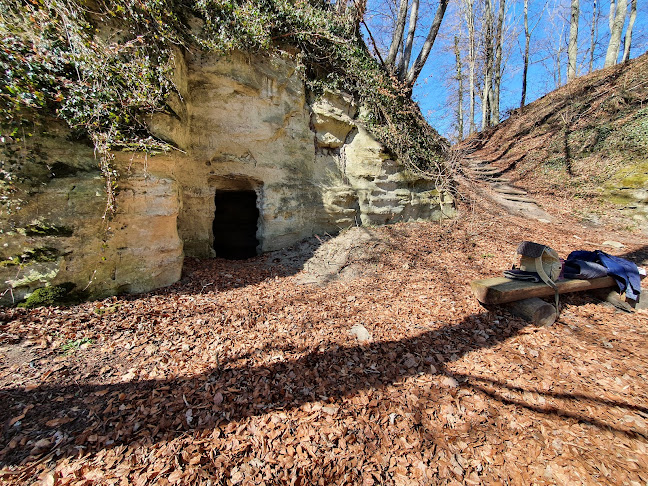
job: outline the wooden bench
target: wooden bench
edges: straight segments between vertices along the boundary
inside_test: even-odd
[[[533,297],[549,297],[555,295],[554,289],[542,282],[537,283],[514,280],[503,277],[493,278],[473,281],[470,283],[473,293],[480,302],[484,304],[501,304],[514,302]],[[558,281],[557,284],[559,294],[613,287],[615,286],[615,280],[611,277],[603,277],[589,280],[581,280],[571,279]]]
[[[554,289],[542,282],[536,283],[509,279],[504,277],[480,280],[475,280],[470,283],[473,293],[482,304],[508,304],[511,311],[515,314],[537,325],[549,326],[555,322],[557,315],[554,305],[547,303],[538,297],[553,297],[555,293]],[[588,280],[578,280],[574,279],[558,281],[557,285],[559,294],[582,291],[611,288],[615,286],[615,281],[611,276]]]

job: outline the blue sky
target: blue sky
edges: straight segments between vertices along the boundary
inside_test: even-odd
[[[566,47],[568,34],[569,4],[568,0],[529,0],[529,18],[530,28],[536,26],[531,38],[531,63],[528,77],[527,104],[556,88],[559,80],[561,85],[566,83]],[[456,82],[449,79],[454,75],[455,59],[452,49],[453,36],[459,32],[465,34],[465,26],[459,20],[458,6],[461,0],[451,0],[436,42],[425,67],[414,89],[414,96],[429,121],[442,135],[450,137],[455,135],[454,118]],[[521,99],[522,54],[524,46],[524,36],[522,20],[523,0],[507,0],[507,34],[505,44],[505,57],[500,109],[503,115],[507,109],[518,108]],[[586,74],[588,70],[592,19],[592,2],[581,0],[581,11],[579,27],[579,61],[580,74]],[[389,10],[388,0],[369,0],[367,23],[380,44],[387,45],[390,39],[388,28],[389,22],[384,14]],[[639,0],[637,16],[633,31],[631,58],[637,57],[648,50],[648,5]],[[598,33],[595,54],[594,69],[601,69],[609,37],[608,16],[610,0],[601,0],[599,7]],[[421,37],[427,33],[427,28],[436,8],[436,2],[432,0],[421,8],[422,14],[419,28]],[[560,74],[558,79],[556,67],[556,53],[562,45],[563,50],[560,62]],[[461,58],[467,60],[465,54]]]

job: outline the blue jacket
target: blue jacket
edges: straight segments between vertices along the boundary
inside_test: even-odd
[[[641,285],[640,278],[637,266],[632,262],[617,256],[613,256],[599,250],[594,251],[575,251],[569,254],[566,263],[571,261],[575,262],[579,261],[599,263],[605,267],[609,276],[613,277],[619,288],[620,293],[625,292],[627,298],[637,301],[641,290]]]

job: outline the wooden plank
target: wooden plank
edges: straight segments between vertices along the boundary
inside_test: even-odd
[[[534,297],[548,297],[554,295],[554,289],[543,283],[536,283],[514,280],[502,277],[472,281],[470,284],[474,294],[479,301],[485,304],[500,304],[513,302]],[[587,280],[564,280],[557,282],[558,289],[560,294],[611,287],[615,286],[615,280],[608,276],[595,279]]]

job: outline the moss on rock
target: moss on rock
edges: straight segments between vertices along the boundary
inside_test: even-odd
[[[73,292],[75,284],[68,282],[59,285],[42,287],[37,289],[31,294],[27,298],[23,303],[19,304],[19,307],[28,308],[32,308],[53,305],[72,305],[79,302],[80,298],[77,293]]]
[[[0,261],[0,267],[16,266],[18,265],[36,262],[52,262],[57,260],[60,255],[60,253],[58,249],[50,247],[38,247],[36,248],[27,249],[19,255],[14,255]]]
[[[25,236],[44,236],[67,237],[72,236],[73,232],[71,228],[64,226],[60,226],[51,224],[43,223],[37,223],[29,225],[25,228]]]

